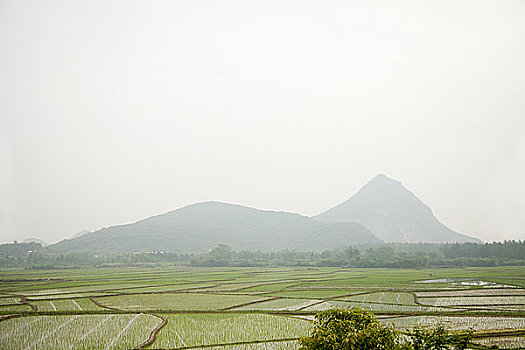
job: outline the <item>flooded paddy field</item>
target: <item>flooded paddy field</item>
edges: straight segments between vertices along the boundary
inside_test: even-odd
[[[0,270],[0,279],[8,282],[0,284],[0,349],[123,349],[139,348],[158,349],[177,349],[205,347],[211,349],[297,349],[299,337],[308,335],[314,313],[334,307],[358,307],[374,312],[382,322],[402,331],[415,325],[430,326],[442,324],[451,329],[474,329],[474,342],[479,348],[494,345],[509,349],[523,347],[525,334],[525,267],[511,267],[448,269],[355,269],[333,268],[208,268],[168,267],[146,268],[110,268],[37,271],[9,269]]]

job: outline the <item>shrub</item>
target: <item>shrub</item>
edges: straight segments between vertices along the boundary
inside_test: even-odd
[[[342,309],[333,308],[319,313],[315,316],[314,328],[310,331],[310,336],[304,337],[300,339],[301,350],[430,350],[461,350],[466,349],[473,332],[450,332],[441,326],[431,329],[424,329],[419,326],[403,335],[392,328],[379,323],[372,313],[358,308]]]

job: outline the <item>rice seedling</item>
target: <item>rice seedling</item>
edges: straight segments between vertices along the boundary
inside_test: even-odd
[[[0,330],[0,348],[5,349],[99,349],[129,349],[147,339],[152,329],[159,323],[158,319],[150,315],[138,314],[127,315],[41,316],[20,318],[7,320],[2,322],[3,326]]]
[[[173,294],[144,294],[106,297],[96,298],[102,304],[108,306],[125,310],[216,310],[265,299],[263,298],[241,295],[221,295],[190,293],[175,293]]]
[[[246,344],[226,345],[211,347],[207,349],[214,350],[295,350],[299,348],[299,345],[297,341],[281,341],[277,342],[252,343]]]
[[[466,297],[456,297],[434,298],[421,298],[419,301],[423,304],[435,306],[456,306],[463,305],[467,306],[472,305],[510,305],[508,304],[514,305],[518,304],[525,305],[525,296],[498,296],[482,297],[474,296],[470,297],[464,296]]]
[[[403,329],[419,325],[425,327],[431,326],[433,327],[442,324],[450,329],[463,330],[469,329],[471,328],[475,330],[486,330],[521,329],[525,328],[525,318],[517,317],[496,317],[486,316],[482,317],[476,316],[411,316],[407,317],[403,317],[385,320],[384,323],[392,324],[397,328]]]
[[[300,289],[295,287],[292,289],[268,294],[268,296],[280,296],[290,298],[302,298],[321,299],[330,298],[352,294],[362,293],[363,292],[358,290],[338,289],[310,289],[302,288]]]
[[[525,289],[505,288],[497,288],[493,289],[477,289],[457,290],[433,291],[427,292],[429,291],[416,292],[417,297],[462,297],[485,296],[500,296],[521,295],[525,295]]]
[[[482,345],[489,346],[495,345],[501,348],[506,349],[521,349],[525,348],[525,336],[514,336],[512,337],[494,337],[479,339],[474,339],[474,343]]]
[[[20,298],[12,297],[0,297],[0,306],[6,305],[19,304],[20,304]]]
[[[43,300],[31,301],[31,303],[37,307],[39,311],[64,311],[103,310],[103,309],[94,304],[89,298],[76,298],[72,299],[61,299]]]
[[[341,308],[345,308],[356,307],[368,310],[374,312],[394,312],[398,311],[409,312],[415,312],[446,311],[451,311],[451,309],[446,309],[433,307],[429,307],[416,305],[398,305],[392,304],[372,303],[350,302],[335,300],[330,300],[319,304],[313,305],[304,309],[306,311],[321,311],[329,309],[333,307]]]
[[[401,292],[377,292],[369,294],[358,295],[342,298],[341,300],[358,302],[375,303],[393,304],[406,305],[417,305],[415,302],[414,297],[411,293]]]
[[[293,286],[299,282],[295,281],[290,281],[284,282],[280,281],[282,282],[272,282],[256,284],[255,286],[244,289],[245,292],[273,292],[287,289],[288,288]]]
[[[21,304],[17,305],[6,305],[0,306],[0,313],[4,313],[2,314],[8,313],[12,313],[27,312],[33,310],[28,305],[24,305]]]
[[[321,300],[301,299],[291,299],[281,298],[264,302],[247,305],[235,309],[242,310],[297,310],[306,308],[311,305],[321,302]]]
[[[247,314],[249,315],[197,315],[186,314],[182,315],[166,315],[168,323],[159,333],[152,348],[170,348],[216,344],[224,344],[236,342],[246,342],[299,337],[306,334],[310,326],[310,322],[294,318],[278,316]]]
[[[257,290],[248,290],[253,287],[257,287],[260,283],[248,282],[243,283],[223,283],[205,289],[206,291],[225,292],[236,293],[234,292],[243,293],[261,293]]]
[[[26,295],[32,300],[39,300],[60,299],[66,299],[77,298],[88,297],[92,295],[113,295],[117,293],[115,292],[92,291],[85,291],[87,292],[63,293],[50,294],[34,295]]]

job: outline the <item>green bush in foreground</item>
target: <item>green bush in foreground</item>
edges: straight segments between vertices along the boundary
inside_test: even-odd
[[[359,308],[343,309],[332,308],[316,315],[314,326],[309,337],[300,338],[300,349],[305,350],[370,350],[374,349],[395,350],[461,350],[466,349],[472,335],[472,331],[462,332],[449,332],[441,326],[429,329],[417,328],[409,331],[405,334],[398,333],[391,328],[383,325],[377,321],[373,314]]]

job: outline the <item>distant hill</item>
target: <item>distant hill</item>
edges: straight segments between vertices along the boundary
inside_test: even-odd
[[[70,237],[72,238],[69,239],[72,239],[80,237],[88,233],[89,233],[91,232],[87,230],[83,230],[77,233]]]
[[[38,243],[42,246],[44,247],[49,245],[49,244],[42,240],[35,238],[27,238],[23,240],[19,243]]]
[[[316,219],[326,222],[353,222],[361,224],[369,229],[379,238],[387,242],[434,242],[438,243],[449,242],[481,242],[480,240],[455,232],[438,221],[429,207],[403,186],[400,182],[381,174],[377,176],[370,181],[354,195],[346,201],[314,217]]]
[[[0,244],[0,257],[4,256],[7,257],[24,257],[36,252],[42,251],[43,248],[41,244],[36,242],[31,242],[25,243],[12,243]]]
[[[148,251],[203,252],[215,247],[219,243],[227,244],[237,250],[249,250],[276,251],[286,249],[308,251],[319,251],[363,243],[380,243],[381,241],[362,225],[354,223],[325,223],[308,217],[286,212],[264,211],[247,207],[217,202],[204,202],[187,206],[167,213],[142,220],[132,224],[115,226],[88,233],[74,239],[64,240],[47,248],[48,250],[57,252],[72,251],[113,252]]]

